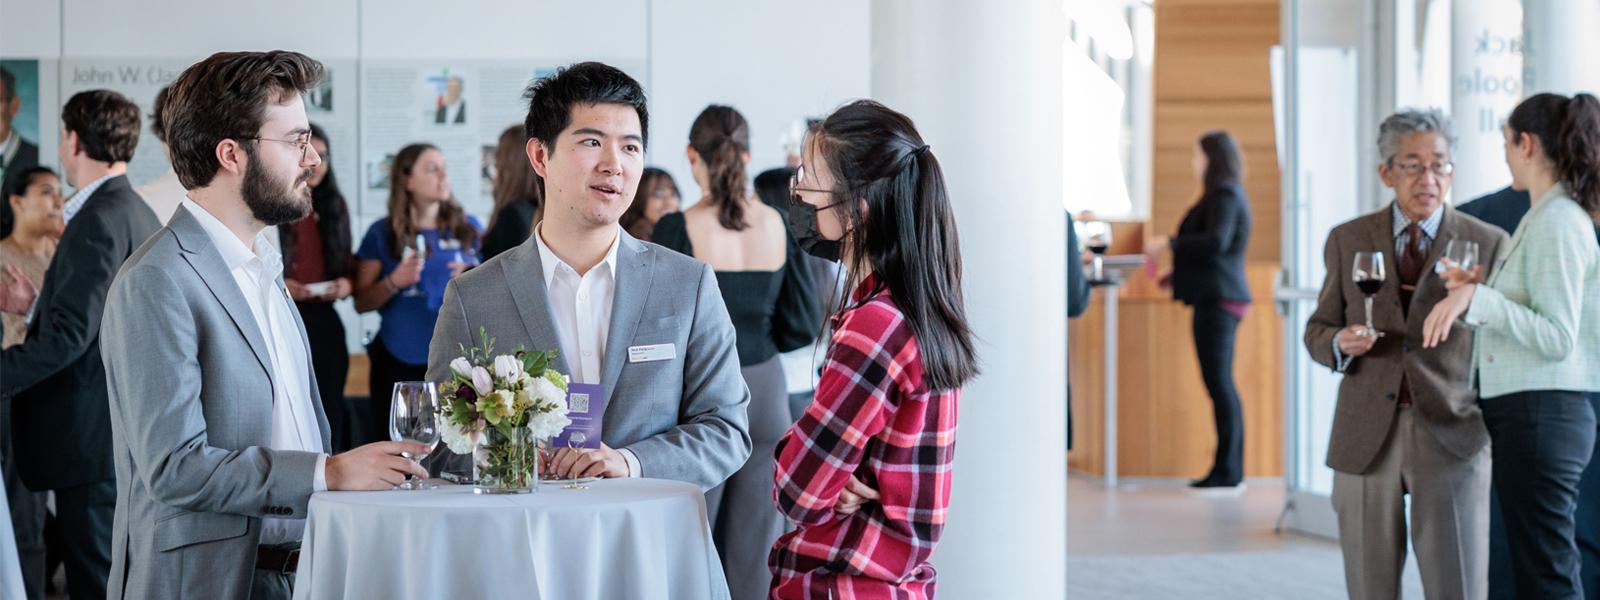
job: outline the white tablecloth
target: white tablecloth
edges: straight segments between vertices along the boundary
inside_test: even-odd
[[[696,486],[676,481],[636,479],[596,481],[580,491],[547,484],[538,493],[517,495],[473,495],[470,486],[443,485],[434,491],[324,492],[312,496],[295,586],[295,600],[381,598],[395,600],[499,598],[540,599],[711,599],[728,597],[726,582],[710,535],[703,495]]]

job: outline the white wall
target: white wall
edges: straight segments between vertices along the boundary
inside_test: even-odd
[[[932,561],[939,571],[939,593],[950,598],[1054,599],[1066,596],[1066,542],[1065,379],[1061,372],[1066,360],[1064,186],[1059,174],[1063,158],[1063,52],[1065,14],[1056,0],[980,0],[876,0],[873,4],[873,95],[913,119],[943,168],[959,231],[967,313],[976,336],[983,374],[963,389],[947,526]]]
[[[784,156],[778,139],[793,121],[823,116],[847,100],[869,96],[870,89],[870,3],[853,0],[820,0],[799,4],[766,0],[704,0],[692,2],[672,1],[652,2],[650,28],[650,54],[652,113],[650,162],[672,172],[688,204],[698,200],[701,192],[692,180],[685,152],[691,123],[706,106],[713,103],[728,104],[739,110],[751,124],[752,161],[749,176],[783,165]]]
[[[96,58],[180,65],[222,50],[290,49],[306,53],[335,67],[353,64],[356,71],[385,61],[526,62],[531,66],[558,65],[587,59],[641,67],[625,67],[643,82],[651,98],[651,142],[646,161],[672,171],[689,203],[699,196],[684,155],[689,125],[700,110],[712,102],[734,105],[752,122],[752,175],[783,162],[777,137],[793,120],[822,115],[842,102],[869,94],[870,40],[868,4],[849,0],[824,0],[802,6],[773,0],[685,2],[646,0],[461,0],[443,5],[435,0],[281,0],[271,3],[200,0],[0,0],[0,58],[42,58],[41,70]],[[340,185],[352,204],[355,236],[384,213],[380,202],[361,201],[361,169],[369,155],[386,150],[360,147],[355,137],[366,138],[355,117],[345,113],[335,140]],[[42,96],[41,131],[55,131],[63,84],[52,73],[41,73]],[[343,307],[353,352],[377,323],[371,314],[358,321],[349,307]],[[452,175],[459,198],[474,169],[452,163]],[[46,163],[54,162],[56,140],[46,133],[40,145]],[[132,91],[135,101],[147,106],[157,85]],[[154,160],[157,145],[148,138],[139,148],[140,159]],[[340,81],[339,94],[355,93],[359,86]]]

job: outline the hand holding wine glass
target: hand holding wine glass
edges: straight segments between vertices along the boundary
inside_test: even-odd
[[[1461,240],[1450,240],[1447,244],[1444,252],[1436,266],[1436,270],[1445,282],[1447,289],[1453,290],[1469,283],[1481,282],[1483,267],[1479,261],[1477,242]]]
[[[1384,260],[1384,254],[1380,251],[1361,251],[1355,253],[1352,269],[1352,280],[1365,297],[1365,311],[1366,315],[1365,336],[1378,337],[1384,335],[1374,327],[1372,319],[1372,306],[1375,295],[1381,290],[1386,277],[1386,264]]]
[[[417,442],[428,449],[420,454],[406,453],[406,457],[418,463],[436,448],[441,436],[436,386],[431,382],[410,381],[394,383],[390,420],[391,440]],[[421,481],[415,481],[409,478],[396,489],[414,490],[429,489],[437,487]]]

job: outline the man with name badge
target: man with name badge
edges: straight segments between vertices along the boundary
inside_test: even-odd
[[[534,83],[528,90],[527,155],[544,184],[545,216],[525,243],[461,275],[448,285],[430,348],[428,380],[445,381],[451,377],[449,362],[477,342],[481,331],[496,339],[497,348],[558,351],[554,368],[570,376],[569,403],[575,424],[553,441],[557,451],[545,465],[548,477],[645,477],[685,481],[710,490],[743,465],[752,451],[745,412],[750,396],[740,373],[733,326],[709,266],[630,236],[616,223],[633,199],[643,167],[647,113],[643,87],[622,71],[600,63],[574,64]]]

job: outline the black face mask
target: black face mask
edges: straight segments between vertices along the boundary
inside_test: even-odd
[[[840,261],[841,253],[841,241],[825,239],[817,229],[817,218],[818,208],[794,198],[790,203],[788,213],[788,225],[790,233],[802,250],[813,256],[834,262]]]

